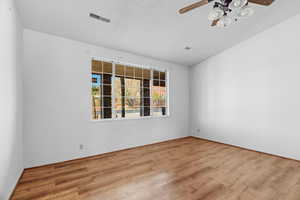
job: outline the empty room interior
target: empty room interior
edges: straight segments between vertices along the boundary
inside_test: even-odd
[[[91,0],[0,0],[0,200],[300,200],[300,1],[294,0]]]

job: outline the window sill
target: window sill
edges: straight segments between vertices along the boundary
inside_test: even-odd
[[[156,117],[152,116],[148,117],[130,118],[117,118],[105,119],[101,119],[97,120],[91,119],[92,122],[103,122],[116,121],[131,120],[144,120],[155,119],[159,119],[168,118],[171,116],[169,115],[165,115],[167,116],[162,116]]]

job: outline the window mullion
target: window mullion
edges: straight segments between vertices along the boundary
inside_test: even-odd
[[[165,80],[166,86],[166,93],[167,91],[166,96],[166,100],[165,104],[166,110],[166,115],[168,116],[170,115],[169,111],[170,101],[170,96],[169,98],[170,93],[169,82],[170,81],[169,76],[169,71],[165,71],[166,76]]]

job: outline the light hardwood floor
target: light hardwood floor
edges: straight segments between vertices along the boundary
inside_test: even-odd
[[[101,155],[42,167],[25,170],[12,198],[14,200],[48,200],[52,199],[59,200],[300,200],[300,162],[294,161],[230,146],[189,137],[181,139]]]

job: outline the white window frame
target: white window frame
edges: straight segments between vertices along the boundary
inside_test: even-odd
[[[157,67],[152,67],[144,65],[138,64],[134,64],[121,61],[113,59],[109,59],[101,57],[96,56],[92,56],[89,61],[89,79],[90,83],[89,94],[89,102],[90,113],[89,111],[90,119],[91,121],[96,122],[126,120],[135,120],[150,119],[154,119],[169,118],[170,116],[170,103],[169,98],[170,100],[169,94],[170,88],[169,83],[170,77],[170,73],[168,69],[164,69]],[[126,66],[137,67],[145,69],[150,69],[151,71],[150,92],[150,116],[142,116],[134,118],[116,118],[115,113],[114,102],[115,104],[114,84],[115,80],[115,68],[116,64],[124,65]],[[93,119],[91,116],[91,111],[93,107],[91,100],[92,96],[91,91],[92,84],[91,79],[92,69],[91,64],[93,59],[94,60],[113,63],[112,64],[112,85],[111,83],[112,91],[112,118],[97,119]],[[153,70],[162,71],[164,71],[166,74],[167,100],[166,98],[166,115],[162,116],[153,116],[152,106],[152,94],[153,74]]]

